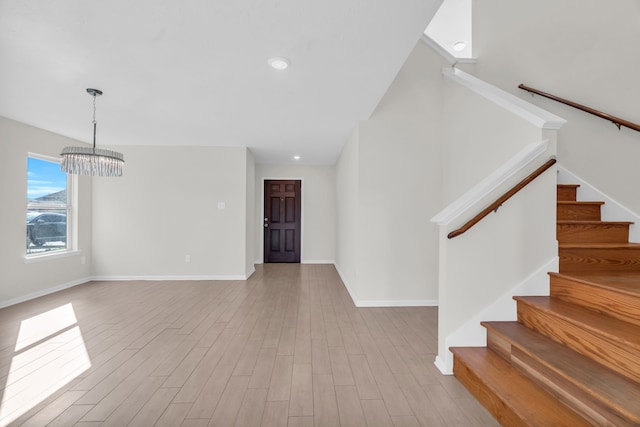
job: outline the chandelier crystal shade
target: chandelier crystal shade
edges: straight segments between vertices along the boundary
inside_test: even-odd
[[[88,88],[87,91],[93,98],[93,147],[80,147],[72,146],[64,148],[61,153],[62,158],[61,165],[61,170],[69,174],[93,176],[122,176],[124,161],[124,157],[122,153],[117,152],[110,150],[96,148],[96,131],[97,123],[95,119],[95,104],[97,96],[102,95],[102,91],[96,89]]]

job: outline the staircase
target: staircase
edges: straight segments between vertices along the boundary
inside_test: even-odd
[[[487,348],[450,348],[454,355],[454,374],[494,416],[503,426],[640,426],[640,244],[628,243],[629,222],[601,222],[600,210],[603,202],[576,202],[577,185],[558,185],[557,238],[559,243],[560,273],[550,273],[550,296],[516,297],[518,322],[482,322],[487,331]]]

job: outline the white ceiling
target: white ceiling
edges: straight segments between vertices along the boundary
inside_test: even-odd
[[[439,6],[442,0],[260,0],[0,0],[0,115],[90,143],[91,139],[91,98],[84,90],[91,86],[105,92],[97,100],[98,146],[135,145],[187,145],[248,146],[259,163],[290,163],[294,154],[300,155],[303,163],[333,164],[357,121],[368,119]],[[271,69],[266,62],[271,56],[289,57],[292,66],[284,72]]]

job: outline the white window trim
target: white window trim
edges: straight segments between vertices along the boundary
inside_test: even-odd
[[[62,258],[81,255],[83,253],[79,250],[67,249],[43,254],[39,254],[25,255],[23,258],[25,264],[29,264],[57,259]]]
[[[67,245],[66,249],[45,253],[27,254],[26,252],[23,257],[26,264],[79,255],[81,253],[77,248],[77,211],[76,207],[77,203],[77,178],[75,175],[67,174],[66,190],[67,192]],[[58,157],[50,156],[32,152],[28,152],[26,157],[60,164],[62,160]],[[25,212],[28,211],[28,200],[25,206]]]

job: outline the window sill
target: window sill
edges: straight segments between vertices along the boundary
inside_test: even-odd
[[[27,264],[46,261],[62,258],[73,256],[77,256],[81,254],[81,251],[77,250],[66,250],[68,251],[63,251],[55,253],[51,253],[40,255],[24,256],[24,263]]]

